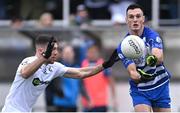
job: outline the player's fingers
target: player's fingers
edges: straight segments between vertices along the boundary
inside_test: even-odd
[[[52,49],[54,46],[55,42],[52,42],[51,45]]]
[[[51,43],[54,41],[54,37],[52,36],[50,40],[50,44]]]

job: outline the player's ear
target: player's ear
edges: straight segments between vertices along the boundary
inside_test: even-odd
[[[145,16],[143,16],[143,24],[145,21]]]
[[[128,21],[127,14],[125,18],[126,23],[127,25]]]
[[[42,48],[37,48],[37,52],[40,54],[42,54],[44,51],[44,49]]]

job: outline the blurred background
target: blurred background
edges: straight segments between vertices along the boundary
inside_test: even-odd
[[[143,6],[146,18],[146,24],[159,32],[163,39],[163,42],[165,46],[165,65],[172,75],[171,83],[172,111],[180,112],[180,97],[179,99],[180,92],[178,92],[180,89],[180,38],[180,0],[0,0],[0,73],[0,110],[4,103],[5,99],[15,75],[19,63],[26,57],[34,55],[34,39],[40,34],[51,34],[57,37],[62,43],[59,45],[67,44],[72,46],[75,52],[75,63],[80,66],[83,60],[86,58],[87,46],[90,42],[95,42],[102,47],[100,52],[104,59],[108,58],[112,52],[118,45],[127,32],[127,27],[124,20],[125,14],[125,10],[129,4],[137,3]],[[129,93],[128,77],[127,72],[120,61],[112,67],[112,76],[115,81],[115,85],[117,100],[117,105],[115,109],[113,106],[112,97],[109,95],[108,111],[128,112],[133,111],[131,100]],[[47,107],[44,92],[39,98],[37,103],[34,107],[34,111],[46,111]],[[79,100],[77,101],[78,111],[83,110]],[[111,90],[109,90],[110,95],[112,95]]]

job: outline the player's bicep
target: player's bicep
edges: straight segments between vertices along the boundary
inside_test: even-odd
[[[163,63],[163,42],[160,36],[156,35],[154,35],[153,37],[152,35],[151,41],[150,39],[149,43],[151,47],[151,54],[155,55],[158,59],[158,63],[159,65],[162,61]]]
[[[25,67],[29,66],[27,65],[29,64],[33,61],[27,60],[23,60],[20,64],[17,70],[18,73],[21,73],[25,68]]]
[[[152,36],[152,38],[149,43],[150,43],[151,47],[152,48],[156,48],[163,49],[163,42],[160,36]]]

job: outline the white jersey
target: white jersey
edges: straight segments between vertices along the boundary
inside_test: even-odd
[[[25,58],[19,66],[17,70],[15,78],[10,89],[10,91],[6,99],[5,104],[2,110],[2,112],[31,112],[32,108],[40,94],[43,92],[51,80],[58,76],[63,76],[66,71],[67,71],[67,67],[57,62],[53,63],[55,64],[50,64],[46,65],[44,64],[30,77],[28,79],[24,79],[21,75],[20,71],[24,65],[26,65],[34,61],[38,57],[35,56],[31,57]]]

